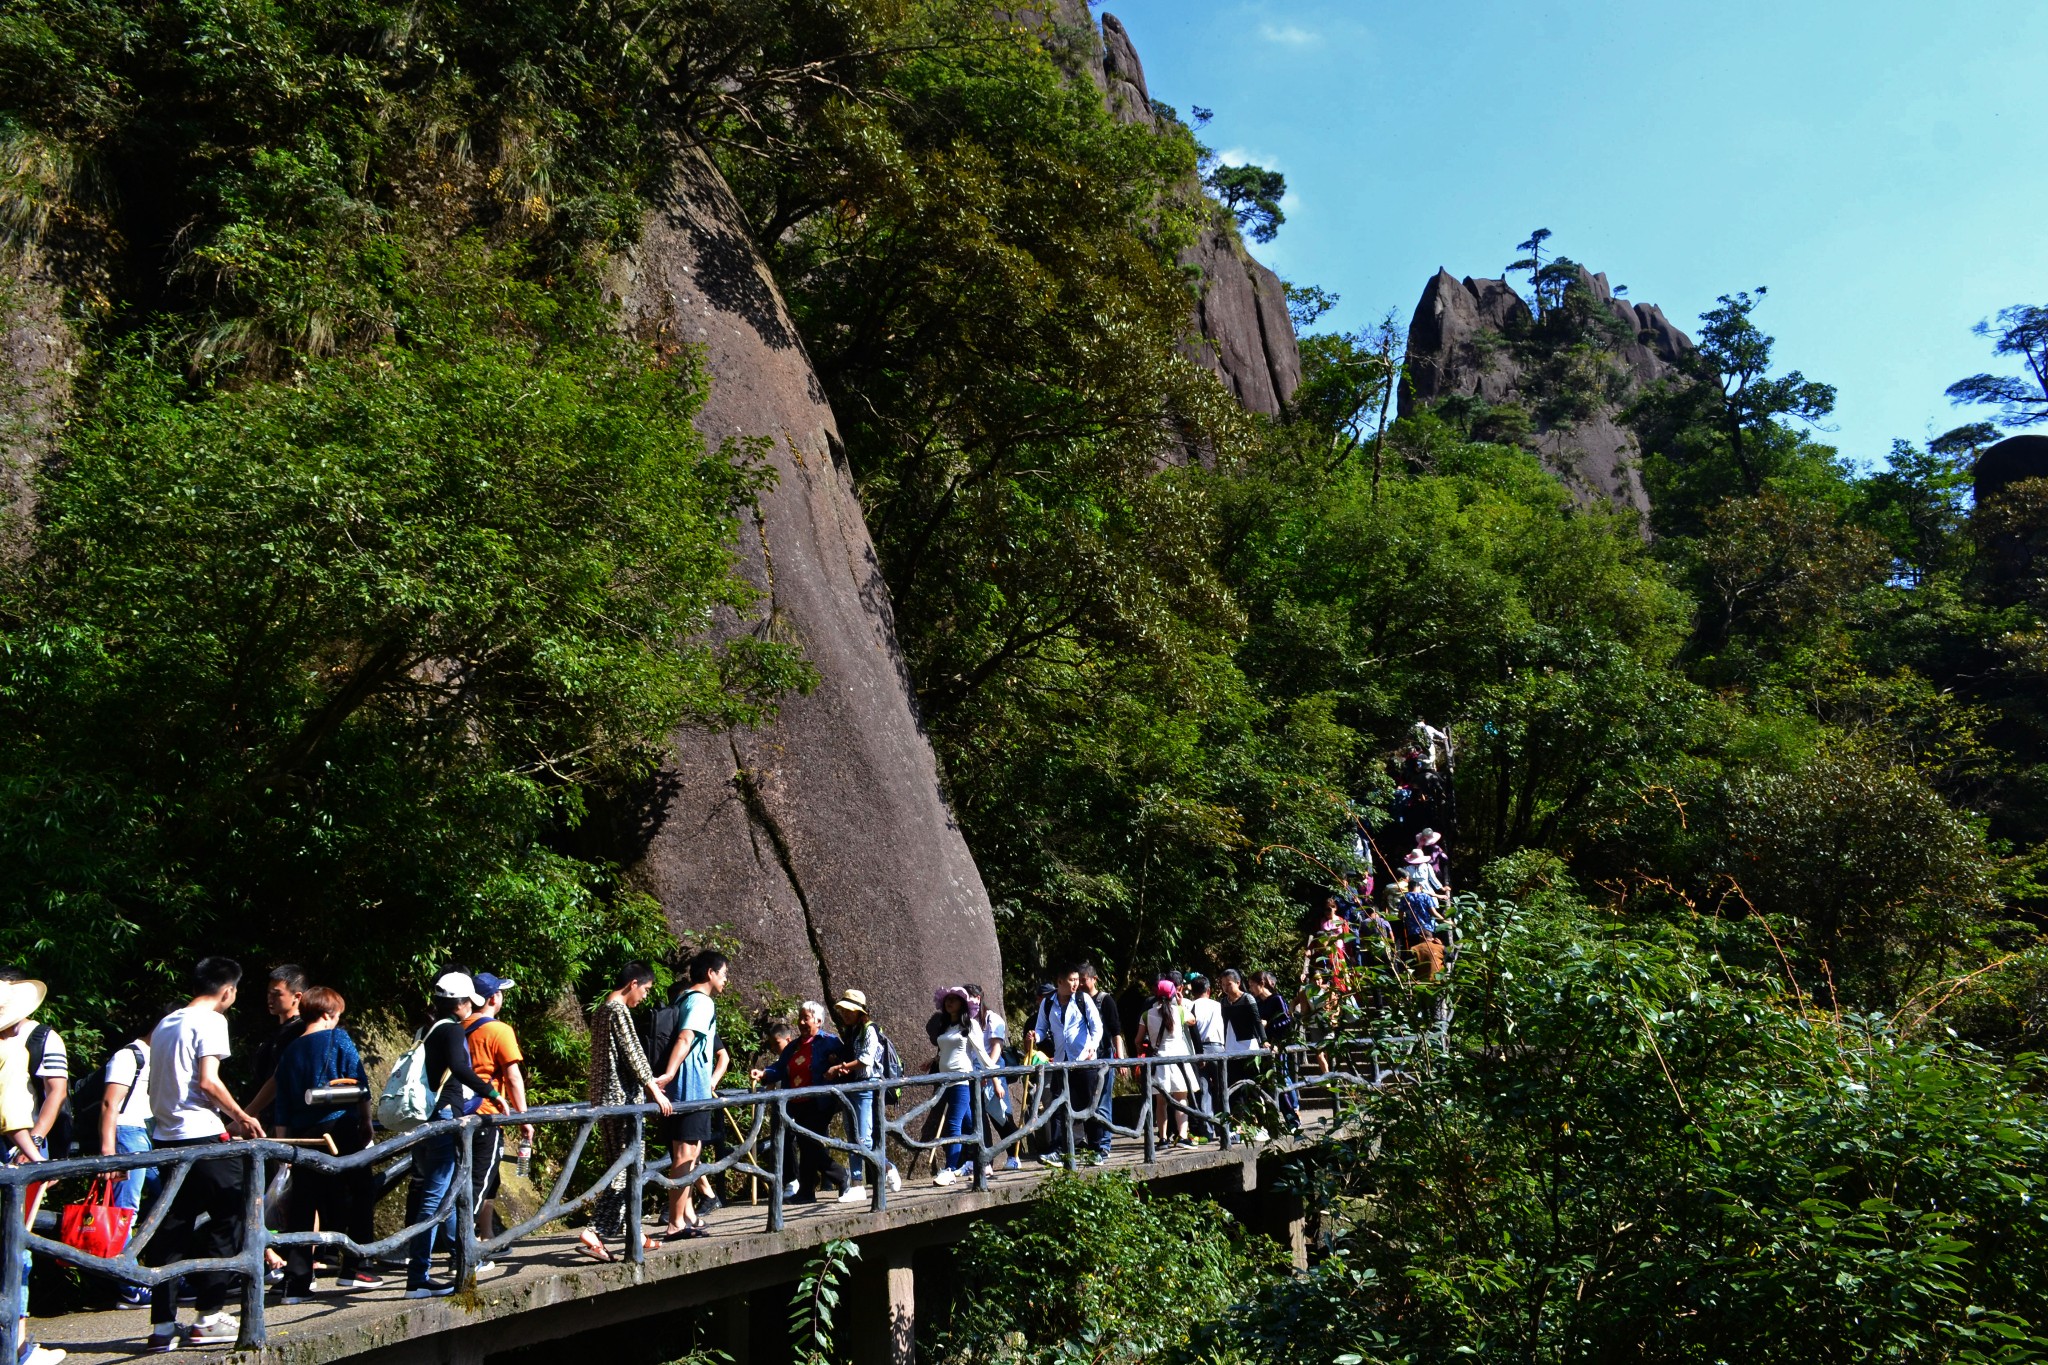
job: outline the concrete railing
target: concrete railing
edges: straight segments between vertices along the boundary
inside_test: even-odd
[[[1156,1118],[1173,1111],[1210,1126],[1225,1149],[1278,1118],[1284,1098],[1306,1091],[1371,1088],[1406,1073],[1423,1052],[1444,1046],[1441,1027],[1265,1051],[1042,1064],[733,1094],[675,1105],[677,1115],[706,1110],[732,1115],[737,1138],[723,1154],[674,1179],[650,1166],[646,1144],[652,1102],[611,1106],[566,1105],[434,1121],[346,1156],[264,1139],[0,1167],[5,1227],[0,1229],[0,1340],[11,1340],[21,1299],[24,1250],[118,1280],[151,1287],[191,1274],[224,1271],[242,1277],[241,1346],[264,1345],[266,1252],[300,1246],[353,1251],[368,1260],[403,1250],[418,1235],[451,1219],[464,1272],[595,1202],[624,1174],[628,1215],[625,1256],[636,1263],[645,1257],[639,1223],[646,1193],[736,1172],[767,1184],[766,1227],[779,1232],[784,1223],[790,1137],[816,1142],[865,1170],[872,1209],[886,1210],[891,1192],[883,1173],[890,1150],[919,1152],[958,1144],[972,1154],[972,1189],[986,1190],[992,1170],[1051,1129],[1069,1162],[1080,1155],[1082,1126],[1099,1121],[1114,1139],[1137,1142],[1145,1166],[1159,1160]],[[457,1166],[446,1201],[390,1235],[362,1244],[339,1232],[278,1232],[267,1226],[265,1203],[267,1179],[280,1163],[332,1173],[410,1162],[413,1148],[455,1132]],[[159,1171],[162,1186],[146,1204],[121,1255],[100,1258],[38,1233],[25,1219],[35,1185],[142,1169]],[[476,1236],[475,1138],[485,1129],[530,1124],[568,1130],[568,1148],[537,1212],[488,1239]],[[192,1166],[205,1160],[246,1163],[240,1251],[228,1257],[161,1260],[148,1252]],[[997,1137],[987,1119],[992,1084],[1004,1087],[1028,1081],[1032,1095],[1013,1132]],[[969,1086],[969,1118],[959,1135],[931,1134],[933,1113],[955,1085]],[[1138,1079],[1138,1104],[1131,1124],[1114,1123],[1113,1094],[1118,1073]],[[1197,1091],[1183,1101],[1153,1079],[1167,1066],[1185,1068]],[[607,1164],[591,1153],[592,1143],[605,1146],[600,1124],[620,1124],[618,1152]],[[872,1116],[866,1146],[853,1138],[860,1108]],[[1318,1057],[1332,1057],[1352,1070],[1304,1067]],[[922,1097],[890,1109],[889,1093],[899,1089]],[[847,1137],[828,1132],[835,1114],[843,1119]]]

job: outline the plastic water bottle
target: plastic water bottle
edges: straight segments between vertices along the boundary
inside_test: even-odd
[[[516,1173],[522,1179],[530,1177],[532,1146],[530,1142],[522,1141],[519,1145],[517,1152]]]

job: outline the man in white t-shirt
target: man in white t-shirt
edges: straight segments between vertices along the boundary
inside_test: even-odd
[[[219,1077],[219,1065],[231,1053],[226,1013],[236,1001],[242,968],[224,957],[207,957],[194,968],[195,997],[160,1023],[150,1039],[149,1091],[157,1148],[196,1147],[226,1143],[229,1135],[262,1138],[262,1125],[239,1105]],[[220,1158],[193,1162],[164,1220],[145,1252],[153,1266],[190,1258],[232,1257],[241,1250],[248,1168],[238,1153],[223,1149]],[[232,1346],[239,1340],[240,1323],[224,1306],[242,1277],[229,1271],[191,1275],[199,1321],[184,1334],[184,1343],[195,1346]],[[181,1282],[172,1279],[154,1287],[148,1349],[167,1352],[180,1345],[176,1314]],[[207,1222],[194,1228],[202,1213]]]

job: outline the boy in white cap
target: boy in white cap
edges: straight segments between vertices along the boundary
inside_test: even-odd
[[[444,1129],[416,1145],[407,1201],[406,1225],[421,1227],[409,1248],[406,1298],[428,1298],[452,1295],[469,1273],[463,1261],[463,1242],[448,1216],[455,1202],[453,1183],[458,1165],[457,1132]],[[463,1027],[484,1001],[471,975],[450,971],[434,981],[432,995],[434,1021],[419,1035],[425,1049],[426,1078],[436,1091],[431,1119],[449,1119],[467,1111],[467,1099],[477,1095],[496,1102],[502,1098],[496,1087],[475,1074]],[[433,1281],[428,1272],[438,1239],[452,1240],[453,1274],[450,1281]]]

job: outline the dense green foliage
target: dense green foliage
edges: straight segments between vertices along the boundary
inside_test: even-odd
[[[1760,934],[1703,920],[1620,926],[1555,891],[1542,909],[1468,912],[1455,1048],[1411,1084],[1365,1099],[1348,1139],[1320,1151],[1296,1175],[1322,1212],[1326,1254],[1308,1276],[1270,1290],[1207,1327],[1180,1359],[1220,1362],[1569,1361],[2029,1360],[2048,1349],[2035,1273],[2048,1233],[2040,1202],[2048,1128],[2036,1058],[2006,1061],[1955,1043],[1907,1041],[1891,1021],[1802,1009]]]
[[[921,1353],[946,1365],[1026,1365],[1037,1362],[1089,1361],[1100,1365],[1153,1359],[1185,1347],[1195,1326],[1275,1281],[1284,1262],[1277,1245],[1249,1235],[1215,1204],[1182,1196],[1150,1197],[1126,1175],[1108,1174],[1095,1179],[1055,1174],[1025,1214],[1010,1223],[979,1223],[962,1245],[948,1321],[938,1331],[927,1331]]]

